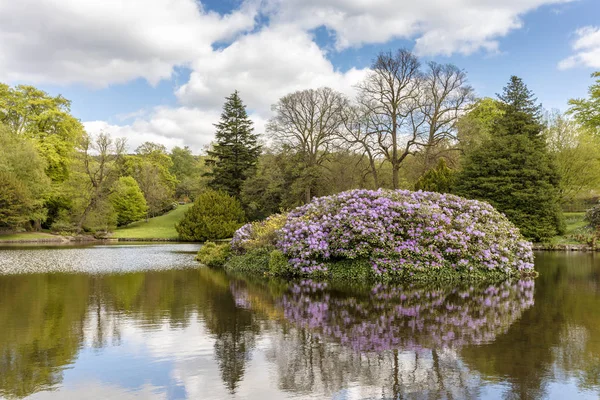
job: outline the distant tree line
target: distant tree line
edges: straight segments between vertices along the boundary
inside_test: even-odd
[[[130,153],[125,142],[104,133],[92,138],[70,113],[70,102],[61,96],[53,97],[33,87],[0,85],[0,230],[51,228],[60,231],[101,231],[162,214],[172,208],[174,202],[194,200],[211,189],[243,208],[244,219],[236,212],[236,221],[260,219],[305,203],[313,198],[355,188],[398,188],[444,192],[488,201],[511,219],[531,239],[542,240],[563,232],[561,207],[595,195],[600,186],[600,75],[596,73],[587,99],[571,99],[569,112],[544,111],[521,79],[513,76],[498,97],[477,99],[464,71],[451,64],[423,63],[407,49],[378,54],[364,80],[358,83],[353,99],[326,87],[303,90],[285,95],[272,106],[273,114],[263,135],[256,132],[238,91],[226,98],[220,120],[215,125],[215,140],[202,155],[194,155],[189,148],[176,147],[169,151],[163,145],[146,142]],[[211,215],[211,207],[204,204],[189,215]],[[184,223],[189,234],[193,224]]]

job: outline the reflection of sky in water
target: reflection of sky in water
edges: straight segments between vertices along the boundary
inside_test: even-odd
[[[349,400],[381,398],[383,388],[392,383],[383,375],[370,379],[360,377],[360,367],[343,382],[346,387],[335,390],[335,383],[322,381],[318,378],[312,382],[312,391],[286,392],[278,389],[282,380],[291,379],[280,375],[290,370],[284,367],[293,348],[301,345],[294,340],[294,331],[285,334],[276,326],[264,331],[252,355],[249,367],[234,396],[230,394],[221,381],[220,372],[213,355],[214,341],[206,331],[203,322],[195,314],[186,328],[170,328],[167,323],[148,329],[127,318],[118,322],[121,328],[119,346],[108,345],[101,349],[91,348],[92,340],[86,336],[85,345],[74,364],[65,371],[63,383],[58,391],[42,392],[32,395],[31,399],[56,399],[60,398],[87,399],[109,398],[126,399],[134,398],[153,399],[224,399],[228,398],[249,399],[284,399],[299,398]],[[460,398],[476,398],[503,399],[508,389],[506,384],[485,381],[478,373],[469,370],[454,351],[447,350],[437,354],[448,369],[445,375],[446,385],[460,379],[468,383],[469,391],[457,390],[454,394]],[[433,362],[430,351],[413,352],[408,351],[397,354],[400,381],[409,396],[425,392],[435,392],[436,380],[431,377]],[[597,398],[597,392],[580,390],[572,378],[562,382],[550,382],[548,390],[554,399],[578,398]],[[377,373],[393,368],[394,354],[387,352],[377,359],[381,366]],[[349,357],[348,353],[330,343],[332,354],[342,358]],[[316,366],[315,374],[325,373]],[[332,366],[340,360],[329,360]]]
[[[63,375],[49,387],[38,382],[31,399],[183,399],[323,399],[346,400],[393,398],[556,398],[597,398],[600,391],[600,336],[597,310],[600,305],[600,264],[583,256],[546,260],[534,288],[522,284],[449,291],[376,287],[355,295],[323,286],[286,287],[257,281],[230,278],[218,271],[195,269],[165,270],[164,266],[193,264],[189,245],[89,247],[70,259],[95,263],[95,272],[120,270],[120,274],[62,274],[0,275],[0,373],[9,365],[3,360],[3,347],[23,336],[22,347],[10,348],[32,358],[32,343],[55,335],[56,342],[47,343],[44,354]],[[343,339],[365,322],[372,329],[392,334],[392,340],[372,346]],[[124,260],[137,268],[154,259],[158,269],[130,274],[120,269]],[[19,364],[23,379],[46,372],[42,367],[29,369]],[[384,331],[390,324],[378,325],[380,315],[394,316],[393,324],[402,329]],[[476,333],[477,324],[462,324],[461,314],[473,321],[487,321],[483,332]],[[56,356],[69,335],[74,347],[63,357]],[[409,331],[411,319],[421,320],[422,331]],[[324,313],[323,300],[327,300],[330,308]],[[454,330],[455,334],[450,340],[447,332]]]

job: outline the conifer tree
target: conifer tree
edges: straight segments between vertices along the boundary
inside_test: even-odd
[[[559,177],[542,133],[543,128],[540,119],[541,106],[537,104],[533,95],[520,78],[513,76],[499,97],[503,113],[497,117],[493,125],[492,135],[480,146],[467,155],[463,168],[457,179],[457,193],[463,196],[488,201],[519,227],[524,236],[535,241],[541,241],[563,232],[564,223],[559,204]]]
[[[216,190],[222,190],[239,199],[243,183],[254,171],[261,149],[258,143],[258,135],[253,134],[253,125],[246,112],[245,106],[236,90],[231,96],[227,97],[222,111],[220,122],[216,125],[216,142],[208,153],[210,160],[206,162],[212,165],[212,172],[207,174],[211,179],[209,186]]]

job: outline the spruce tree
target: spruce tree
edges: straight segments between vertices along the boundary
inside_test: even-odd
[[[216,130],[216,142],[208,153],[210,159],[206,162],[213,167],[211,172],[207,174],[211,179],[209,186],[216,190],[222,190],[239,199],[243,183],[254,171],[261,149],[258,143],[258,135],[253,134],[253,124],[246,112],[245,106],[236,90],[231,96],[227,97],[219,123],[215,124]]]
[[[564,232],[564,223],[559,204],[559,178],[542,132],[543,128],[540,121],[541,109],[533,95],[520,78],[513,76],[504,90],[498,97],[504,112],[493,123],[492,135],[480,146],[467,155],[457,181],[457,193],[463,196],[487,201],[508,217],[521,231],[524,236],[535,241],[542,241]]]

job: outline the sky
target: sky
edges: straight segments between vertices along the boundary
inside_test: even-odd
[[[53,95],[61,94],[72,101],[72,113],[81,120],[89,133],[107,132],[114,136],[125,137],[131,150],[147,140],[168,146],[188,146],[197,153],[211,142],[225,97],[238,89],[258,132],[262,134],[271,114],[271,105],[284,95],[298,90],[328,86],[353,98],[356,93],[354,87],[365,75],[378,52],[406,48],[418,55],[423,62],[452,63],[465,71],[478,96],[495,96],[513,74],[521,77],[546,108],[566,110],[570,98],[585,97],[592,80],[589,75],[600,68],[600,0],[204,0],[0,0],[0,83],[34,85]]]

